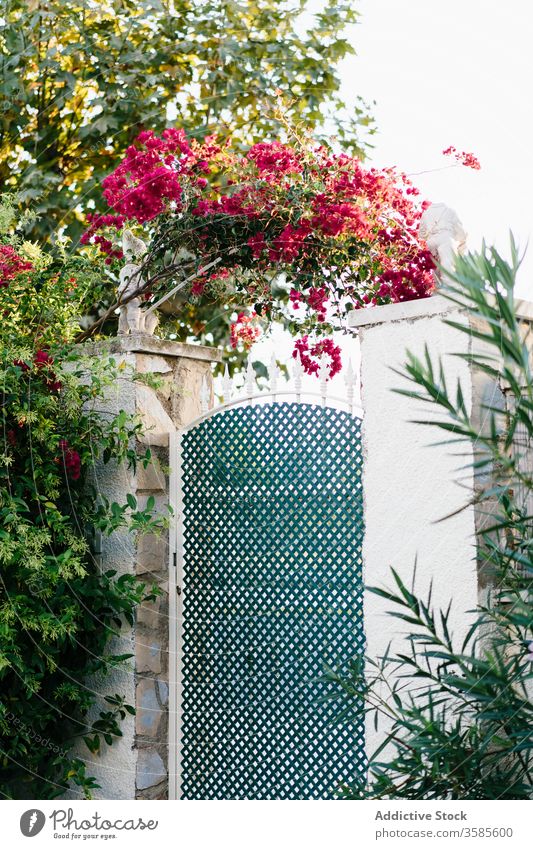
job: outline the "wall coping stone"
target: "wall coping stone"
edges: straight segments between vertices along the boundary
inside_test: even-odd
[[[353,328],[369,326],[400,321],[412,321],[450,312],[460,310],[460,306],[441,295],[436,294],[431,297],[398,303],[372,307],[351,311],[348,316],[348,326]],[[515,303],[518,318],[527,321],[533,321],[533,302],[517,299]]]
[[[218,349],[208,346],[182,343],[171,340],[166,340],[146,334],[132,334],[118,337],[112,337],[95,342],[86,343],[83,347],[88,354],[117,353],[134,353],[158,355],[178,358],[217,362],[222,361],[222,353]]]

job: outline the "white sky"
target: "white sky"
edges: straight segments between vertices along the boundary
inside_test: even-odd
[[[441,168],[451,161],[440,152],[450,145],[474,153],[481,161],[481,172],[459,167],[413,177],[427,199],[444,202],[455,208],[469,233],[469,248],[479,249],[483,237],[506,253],[510,228],[523,248],[532,240],[520,272],[518,294],[533,301],[533,2],[523,0],[355,0],[361,16],[353,32],[353,42],[359,55],[345,61],[342,72],[346,96],[358,94],[375,103],[373,110],[378,130],[373,141],[372,163],[379,166],[396,165],[407,174]]]
[[[368,161],[378,166],[395,165],[407,173],[430,171],[412,178],[427,200],[442,201],[456,209],[469,235],[469,249],[479,249],[483,237],[507,255],[510,229],[524,250],[529,238],[532,242],[520,270],[517,294],[533,301],[533,4],[532,0],[426,0],[353,0],[362,15],[350,34],[359,55],[346,59],[342,71],[345,98],[361,95],[372,104],[378,132],[373,138],[374,149]],[[274,349],[279,359],[289,363],[293,342],[277,332],[253,347],[253,355],[267,363]],[[474,153],[482,163],[480,172],[463,167],[445,168],[452,161],[440,153],[450,145]],[[340,337],[345,368],[349,355],[358,366],[358,345],[345,337]],[[333,381],[332,392],[343,394],[343,372]],[[318,381],[314,377],[305,382],[309,388],[318,389]]]

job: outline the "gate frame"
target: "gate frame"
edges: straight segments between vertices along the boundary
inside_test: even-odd
[[[214,415],[239,406],[252,406],[259,401],[258,406],[265,400],[272,404],[276,404],[278,396],[292,396],[298,404],[306,404],[302,396],[321,399],[321,408],[336,407],[329,402],[334,401],[348,407],[349,414],[363,421],[363,409],[353,404],[353,395],[348,390],[347,397],[326,395],[325,384],[319,392],[296,389],[269,391],[246,395],[227,401],[206,411],[187,425],[169,434],[169,504],[171,511],[169,530],[169,547],[168,618],[169,622],[168,677],[169,689],[168,712],[168,799],[173,801],[180,800],[181,776],[180,758],[181,746],[181,668],[182,662],[178,634],[182,620],[183,531],[181,506],[183,502],[182,477],[182,437],[186,433]]]

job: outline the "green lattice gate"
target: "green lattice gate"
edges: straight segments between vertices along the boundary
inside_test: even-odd
[[[363,720],[358,710],[348,724],[332,722],[340,706],[327,697],[332,685],[320,679],[325,665],[342,666],[364,650],[362,611],[361,548],[363,538],[360,419],[337,409],[305,403],[265,403],[219,411],[182,435],[180,450],[180,559],[181,609],[178,626],[179,680],[178,797],[184,799],[334,799],[340,784],[354,781],[364,771]]]

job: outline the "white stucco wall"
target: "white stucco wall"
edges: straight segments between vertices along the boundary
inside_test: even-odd
[[[470,368],[465,362],[449,354],[467,350],[469,340],[467,335],[446,325],[442,316],[465,321],[441,298],[378,308],[354,315],[353,326],[360,327],[363,422],[365,534],[363,553],[365,585],[393,588],[392,565],[409,587],[417,560],[417,593],[424,599],[433,581],[433,606],[445,609],[452,599],[451,630],[459,640],[464,636],[471,620],[469,613],[477,604],[477,582],[474,511],[471,506],[444,521],[438,521],[465,505],[474,490],[472,470],[460,469],[473,460],[469,446],[434,445],[447,437],[442,430],[414,423],[412,419],[428,419],[436,414],[433,408],[393,392],[392,388],[415,388],[390,370],[404,367],[406,348],[421,356],[426,342],[433,356],[443,355],[447,379],[453,388],[460,377],[468,409],[472,400]],[[368,656],[375,658],[382,656],[391,641],[395,651],[399,649],[407,626],[386,613],[393,605],[367,590],[364,609]],[[384,736],[386,725],[380,725],[377,733],[370,721],[367,728],[367,751],[370,756]]]

